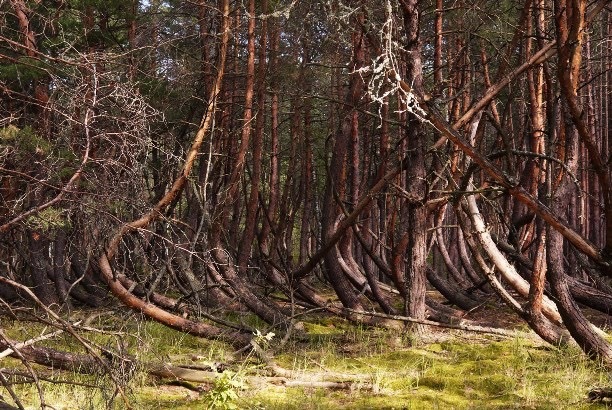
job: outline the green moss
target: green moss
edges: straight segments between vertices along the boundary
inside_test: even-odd
[[[195,394],[191,394],[184,389],[178,387],[160,386],[143,386],[134,393],[134,401],[138,408],[144,410],[171,409],[181,410],[196,409],[207,409],[207,404],[205,398]]]
[[[70,219],[66,217],[66,212],[62,209],[52,207],[48,207],[26,219],[26,225],[33,230],[47,233],[57,229],[70,229],[71,225]]]
[[[305,329],[308,335],[312,336],[333,335],[339,335],[343,333],[342,329],[340,329],[335,326],[331,324],[326,325],[322,324],[312,323],[305,323]]]
[[[201,358],[202,360],[210,358],[217,361],[222,361],[226,359],[228,354],[228,347],[223,343],[181,333],[155,322],[144,322],[137,331],[140,335],[139,340],[132,338],[132,347],[138,353],[140,361],[151,362],[169,361],[180,362],[192,361],[193,357]]]
[[[238,398],[232,402],[242,409],[550,409],[593,409],[602,407],[583,401],[590,387],[610,385],[609,375],[574,349],[558,350],[520,339],[498,341],[470,335],[447,336],[446,341],[414,348],[397,346],[397,333],[352,326],[342,322],[317,320],[306,324],[306,336],[290,342],[275,357],[277,363],[293,371],[298,379],[308,380],[310,375],[331,372],[350,374],[361,379],[351,389],[341,390],[306,388],[289,388],[272,384],[258,386],[256,390],[237,389]],[[264,367],[252,356],[235,361],[232,350],[222,343],[181,334],[156,323],[139,320],[123,320],[121,330],[132,336],[122,338],[127,350],[142,362],[164,362],[202,364],[212,361],[221,361],[246,380],[247,376],[261,376]],[[207,393],[195,393],[180,387],[164,385],[140,372],[130,383],[129,392],[135,409],[203,409],[208,407]],[[89,397],[78,386],[62,387],[44,384],[49,393],[48,403],[63,409],[73,394],[87,408],[104,402],[103,390],[99,390]],[[8,336],[20,340],[42,333],[42,325],[25,326],[7,326]],[[81,350],[69,336],[43,342],[47,346],[68,350]],[[18,386],[18,393],[28,404],[36,402],[36,391],[30,386]],[[105,315],[91,325],[101,328],[117,328],[116,316]],[[114,336],[91,334],[97,345],[114,346],[117,341]],[[14,359],[5,359],[7,367],[17,367],[21,364]],[[78,380],[93,380],[79,375],[72,375]],[[122,408],[121,402],[117,402],[116,408]]]
[[[0,129],[0,145],[7,145],[15,147],[19,151],[27,152],[33,154],[48,155],[54,146],[47,140],[36,134],[30,126],[20,129],[12,125],[8,126]]]
[[[358,357],[333,357],[341,348],[331,340],[332,349],[317,352],[303,352],[308,360],[301,361],[294,356],[294,362],[302,364],[302,372],[315,371],[314,362],[331,370],[370,375],[370,380],[381,387],[378,395],[364,389],[347,392],[311,391],[304,389],[270,389],[259,393],[248,401],[249,405],[259,404],[260,408],[296,408],[314,409],[351,408],[466,409],[547,408],[563,409],[584,408],[596,408],[583,400],[587,390],[594,385],[604,385],[608,384],[607,375],[577,352],[543,348],[528,341],[518,339],[505,341],[477,342],[452,339],[445,342],[431,345],[418,349],[389,350],[378,354],[364,349]]]

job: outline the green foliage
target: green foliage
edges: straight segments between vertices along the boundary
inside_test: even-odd
[[[28,126],[20,129],[12,125],[0,129],[0,147],[4,145],[12,147],[18,152],[26,152],[32,154],[48,155],[52,151],[53,146],[50,142],[36,134],[32,128]]]
[[[61,139],[56,139],[53,143],[37,134],[35,130],[28,125],[21,129],[13,125],[0,128],[0,148],[11,154],[6,157],[15,169],[28,173],[32,171],[32,162],[44,163],[54,170],[48,174],[50,184],[60,185],[68,181],[75,173],[79,165],[79,159],[70,147],[63,145]],[[59,209],[48,209],[39,215],[30,217],[27,222],[31,228],[46,231],[58,228],[66,229],[70,228],[69,222]]]
[[[19,128],[16,127],[12,125],[8,126],[0,129],[0,141],[1,141],[3,145],[15,140],[16,140],[20,131]]]
[[[65,210],[53,207],[48,207],[37,213],[28,217],[26,220],[26,225],[31,229],[40,232],[48,233],[55,230],[62,229],[69,230],[71,227],[71,222],[69,218],[67,218]]]
[[[18,58],[16,63],[6,64],[0,65],[0,79],[9,82],[17,81],[21,83],[29,83],[47,76],[46,64],[40,60],[25,56],[23,56]]]
[[[208,409],[234,410],[238,408],[235,402],[238,398],[237,390],[246,389],[246,384],[241,379],[238,373],[227,370],[218,375],[213,384],[213,388],[207,394]]]

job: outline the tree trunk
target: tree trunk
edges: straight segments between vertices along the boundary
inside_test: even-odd
[[[424,319],[426,312],[425,298],[426,290],[426,261],[428,250],[426,242],[427,230],[427,209],[424,205],[427,195],[425,160],[425,135],[422,128],[421,120],[412,112],[408,112],[407,149],[408,164],[407,168],[406,189],[409,195],[407,207],[408,220],[407,225],[408,243],[405,274],[406,293],[405,298],[405,314],[416,319]],[[420,22],[420,16],[417,0],[402,0],[401,4],[404,21],[403,25],[407,38],[405,46],[407,52],[406,69],[406,77],[414,92],[419,96],[423,96],[421,49],[419,36]],[[422,325],[415,323],[408,325],[409,331],[416,335],[423,333],[425,329]]]
[[[349,87],[345,101],[348,111],[344,109],[344,116],[335,136],[334,146],[331,161],[329,166],[323,203],[322,228],[322,244],[329,242],[335,230],[337,217],[339,213],[339,208],[335,201],[343,201],[345,197],[347,180],[347,170],[348,150],[356,114],[355,108],[358,104],[363,91],[363,81],[359,73],[352,73],[350,79]],[[339,251],[337,247],[333,247],[324,257],[324,262],[327,276],[338,296],[345,307],[357,310],[362,310],[358,295],[345,275],[338,261]],[[355,71],[363,65],[365,39],[360,29],[356,29],[352,34],[353,44],[353,58],[352,67]]]
[[[54,273],[48,257],[49,253],[50,241],[41,233],[34,231],[28,231],[29,247],[29,261],[30,273],[32,284],[32,289],[38,298],[47,306],[59,304],[60,300],[56,291],[55,282],[52,280]]]
[[[239,246],[237,259],[238,269],[238,274],[243,275],[246,273],[248,261],[250,256],[256,228],[259,205],[259,187],[262,171],[263,137],[265,122],[265,104],[266,70],[267,66],[266,61],[267,37],[267,19],[263,19],[261,30],[259,47],[260,47],[257,78],[258,85],[257,96],[258,109],[252,146],[252,163],[251,184],[247,206],[245,220],[245,226]],[[263,0],[261,6],[263,15],[267,13],[267,0]],[[252,3],[250,13],[255,13],[253,0]],[[244,126],[249,127],[249,123]]]

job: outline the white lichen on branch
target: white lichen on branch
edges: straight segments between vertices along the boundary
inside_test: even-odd
[[[395,14],[390,0],[386,1],[386,19],[379,31],[380,47],[380,54],[372,60],[370,65],[355,70],[365,81],[367,78],[367,94],[371,101],[379,105],[379,115],[382,119],[382,106],[388,104],[388,98],[395,95],[400,101],[396,113],[404,113],[409,112],[421,121],[426,122],[426,113],[421,107],[418,99],[410,85],[407,87],[400,75],[401,71],[398,57],[402,52],[406,52],[396,38],[402,27],[396,27],[394,18]]]

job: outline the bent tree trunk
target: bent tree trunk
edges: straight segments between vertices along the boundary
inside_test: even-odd
[[[549,226],[547,234],[548,238],[547,245],[548,277],[551,284],[552,291],[556,301],[559,312],[568,331],[584,352],[592,358],[600,360],[608,366],[612,366],[612,346],[595,332],[591,324],[581,311],[571,294],[566,273],[563,264],[564,257],[563,252],[563,236]],[[553,208],[557,208],[558,211],[563,211],[560,206],[554,205]],[[563,204],[563,200],[556,201]]]
[[[222,0],[222,36],[219,57],[219,69],[214,87],[211,91],[207,108],[190,149],[186,157],[182,171],[170,189],[151,210],[140,218],[131,222],[123,224],[112,237],[98,260],[101,275],[114,295],[126,305],[167,326],[187,333],[208,338],[218,338],[234,345],[242,347],[248,343],[250,338],[243,334],[228,334],[218,327],[190,320],[168,312],[135,296],[121,284],[111,265],[113,259],[116,254],[124,236],[137,230],[145,228],[162,215],[163,210],[175,200],[181,193],[186,183],[197,157],[199,150],[204,139],[210,131],[215,112],[217,97],[219,95],[224,74],[227,46],[229,38],[229,0]]]
[[[477,206],[474,196],[470,195],[466,199],[468,206],[469,214],[475,235],[487,256],[491,260],[507,283],[522,296],[526,298],[529,296],[530,288],[530,284],[520,276],[514,267],[498,249],[491,237],[481,214]],[[561,320],[560,316],[554,304],[546,297],[542,295],[541,307],[542,311],[546,317],[555,323],[560,324]]]
[[[352,73],[350,79],[349,88],[345,99],[346,109],[343,117],[335,136],[334,147],[326,182],[322,214],[322,244],[328,244],[336,231],[336,223],[340,210],[335,200],[343,201],[346,193],[348,149],[357,116],[355,109],[361,98],[363,90],[363,81],[359,73]],[[357,310],[363,309],[359,296],[346,276],[339,262],[340,255],[339,246],[334,246],[325,254],[324,261],[325,271],[330,282],[342,303],[346,307]],[[365,48],[365,37],[359,28],[352,34],[353,48],[353,58],[352,67],[355,71],[363,65]],[[364,18],[359,14],[358,19]]]
[[[566,214],[571,196],[571,183],[565,172],[574,174],[578,167],[579,140],[588,146],[581,129],[581,123],[576,121],[574,104],[579,85],[581,42],[586,1],[569,1],[555,0],[555,17],[559,62],[557,74],[565,101],[557,114],[562,118],[569,113],[574,122],[571,126],[566,126],[561,120],[559,133],[564,135],[566,139],[565,147],[566,168],[559,171],[560,183],[555,193],[549,192],[551,199],[550,206],[553,214],[562,216]],[[570,292],[564,262],[564,243],[561,231],[553,230],[549,225],[547,234],[548,238],[547,257],[551,286],[562,318],[571,335],[586,354],[601,361],[608,366],[612,366],[612,346],[595,332],[591,324],[581,311]],[[552,182],[552,170],[550,165],[548,179]],[[596,159],[592,159],[597,170],[598,165]]]
[[[558,309],[565,325],[571,335],[585,353],[592,358],[600,360],[608,366],[612,366],[612,346],[604,339],[596,333],[592,325],[584,315],[571,294],[567,275],[564,264],[564,239],[562,234],[549,225],[546,230],[548,239],[546,250],[548,269],[547,274]],[[551,201],[551,210],[558,215],[564,215],[567,209],[567,202],[570,197],[570,180],[565,176]],[[568,169],[575,170],[577,166],[576,150],[577,146],[575,130],[570,130],[567,134],[568,143],[567,147]]]

